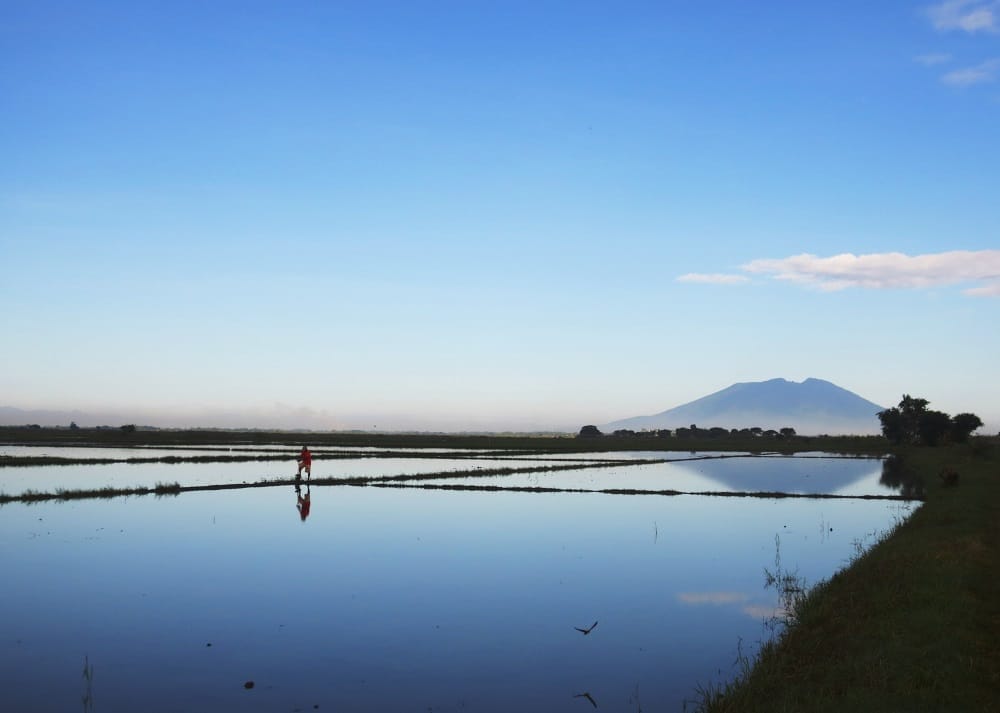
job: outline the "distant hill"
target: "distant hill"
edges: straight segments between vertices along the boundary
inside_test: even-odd
[[[885,408],[830,382],[811,377],[800,383],[777,378],[765,381],[738,383],[699,399],[653,415],[627,418],[599,426],[605,433],[620,429],[674,429],[695,424],[701,428],[721,427],[728,428],[760,427],[766,429],[794,428],[798,434],[871,434],[881,432],[877,413]]]

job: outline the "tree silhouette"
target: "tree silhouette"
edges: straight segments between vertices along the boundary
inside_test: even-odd
[[[952,422],[950,416],[944,412],[933,410],[927,410],[920,416],[918,424],[918,432],[920,441],[926,445],[932,446],[937,445],[945,440],[952,428]]]
[[[983,426],[983,423],[977,415],[970,413],[961,413],[956,415],[952,419],[952,423],[951,436],[954,441],[960,443],[968,442],[967,441],[972,432]]]
[[[920,439],[920,419],[926,412],[929,401],[904,394],[898,406],[879,412],[878,416],[882,425],[883,435],[891,441],[897,444],[906,443],[918,443]]]
[[[971,433],[983,425],[979,417],[971,413],[962,413],[953,418],[946,413],[928,409],[928,400],[904,395],[898,406],[879,412],[878,416],[882,425],[882,434],[895,444],[922,444],[932,446],[951,441],[961,443],[966,442]]]

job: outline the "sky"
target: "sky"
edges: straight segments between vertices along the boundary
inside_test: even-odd
[[[948,413],[974,412],[996,433],[1000,423],[1000,1],[887,2],[419,2],[60,2],[0,3],[0,407],[80,412],[152,425],[391,430],[563,430],[666,410],[739,382],[820,377],[887,407],[909,393]]]

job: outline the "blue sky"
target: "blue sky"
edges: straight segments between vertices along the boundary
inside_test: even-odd
[[[156,424],[402,429],[566,429],[664,410],[744,380],[824,378],[888,407],[909,392],[950,413],[972,411],[1000,429],[1000,139],[1000,2],[535,2],[41,2],[6,4],[0,11],[0,297],[4,302],[0,406],[84,411]]]

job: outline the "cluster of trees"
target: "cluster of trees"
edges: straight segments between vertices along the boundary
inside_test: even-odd
[[[920,444],[932,446],[944,443],[965,443],[974,431],[983,426],[981,419],[973,413],[960,413],[953,417],[944,412],[928,409],[929,400],[904,395],[898,406],[879,412],[878,417],[881,423],[883,435],[895,444]]]
[[[784,427],[778,430],[766,429],[759,427],[725,429],[720,427],[714,427],[706,429],[700,428],[692,423],[688,428],[683,427],[675,429],[673,435],[678,438],[718,438],[727,436],[777,438],[782,437],[791,437],[796,435],[795,429],[791,427]]]
[[[778,438],[796,436],[795,428],[784,427],[779,430],[765,429],[758,427],[735,429],[727,429],[719,427],[705,428],[699,428],[696,424],[692,424],[688,427],[680,427],[672,431],[668,429],[637,431],[629,429],[617,429],[610,435],[616,437],[653,437],[668,438],[672,437],[681,438],[720,438],[729,436]],[[595,425],[585,425],[581,429],[577,437],[597,437],[605,435]]]

